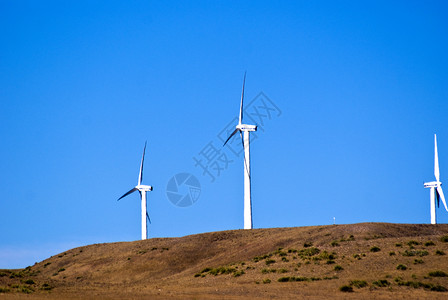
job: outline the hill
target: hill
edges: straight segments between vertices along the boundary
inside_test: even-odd
[[[108,299],[139,298],[164,299],[168,298],[189,299],[217,299],[270,298],[295,299],[300,298],[319,299],[331,297],[348,299],[353,298],[398,299],[403,298],[444,299],[448,297],[448,233],[448,224],[430,225],[414,224],[362,223],[360,224],[225,231],[200,234],[176,238],[156,238],[143,241],[96,244],[69,250],[22,270],[0,270],[0,297],[5,299],[23,297],[34,299]]]

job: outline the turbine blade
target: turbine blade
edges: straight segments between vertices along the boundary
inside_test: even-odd
[[[245,170],[247,173],[249,177],[250,180],[250,171],[248,167],[246,159],[245,154],[246,149],[245,148],[244,139],[242,134],[240,130],[240,134],[243,148],[244,151],[243,156],[244,154],[244,162]]]
[[[132,189],[126,193],[117,200],[118,201],[123,198],[132,193],[138,190],[137,188],[134,188]]]
[[[146,212],[146,216],[150,224],[151,224],[151,222],[148,212]]]
[[[138,185],[140,185],[143,178],[143,168],[145,152],[147,143],[145,140],[145,144],[142,157],[140,169],[138,183]]]
[[[239,124],[242,124],[243,112],[243,105],[244,91],[245,85],[246,73],[246,71],[244,75],[243,84],[241,98],[240,109],[239,120]]]
[[[445,200],[445,199],[441,186],[438,186],[437,188],[437,192],[439,195],[443,203],[446,210],[447,212],[448,210],[447,204]]]
[[[235,135],[238,130],[239,129],[235,129],[232,133],[227,139],[223,145],[224,147],[230,139]]]
[[[437,181],[439,181],[440,177],[439,166],[438,158],[437,143],[436,134],[434,135],[435,149],[435,158],[434,162],[435,162],[434,168],[434,172],[436,180]]]

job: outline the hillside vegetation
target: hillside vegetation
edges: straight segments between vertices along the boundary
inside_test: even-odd
[[[295,299],[299,298],[318,299],[328,298],[355,299],[448,299],[448,224],[432,225],[410,224],[363,223],[361,224],[244,230],[237,230],[199,234],[178,238],[156,238],[143,241],[96,244],[68,250],[22,270],[0,270],[0,298],[61,299],[141,299],[145,298],[158,299],[174,298],[183,299],[217,299],[270,298]]]

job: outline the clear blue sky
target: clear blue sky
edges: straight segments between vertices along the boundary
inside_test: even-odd
[[[140,236],[140,203],[138,193],[117,202],[117,198],[136,185],[143,144],[148,139],[144,183],[155,187],[147,196],[152,223],[149,227],[150,237],[171,237],[243,227],[243,161],[240,155],[212,182],[194,164],[193,158],[210,142],[220,146],[217,136],[238,113],[243,74],[247,69],[246,104],[262,91],[282,112],[268,121],[251,146],[254,228],[261,228],[333,224],[365,222],[429,223],[429,190],[423,188],[423,182],[433,180],[433,133],[438,134],[441,181],[448,182],[448,22],[446,1],[281,1],[251,2],[231,1],[178,2],[132,1],[4,1],[0,2],[0,193],[0,269],[25,267],[72,247],[96,243],[139,240]],[[170,203],[165,194],[168,179],[180,172],[189,172],[199,178],[202,188],[199,200],[192,206],[181,208]],[[448,223],[448,213],[440,208],[437,213],[439,223]]]

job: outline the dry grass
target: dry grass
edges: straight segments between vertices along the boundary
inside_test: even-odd
[[[141,298],[164,299],[168,298],[189,299],[214,299],[271,298],[294,299],[300,298],[319,299],[327,298],[356,299],[364,298],[387,299],[447,299],[448,277],[428,275],[448,273],[448,260],[445,256],[436,254],[436,250],[448,252],[448,243],[441,240],[448,232],[448,225],[427,225],[372,223],[363,224],[226,231],[201,234],[178,238],[152,239],[144,241],[92,245],[69,250],[23,270],[0,270],[0,297],[5,299],[25,296],[34,299],[106,299]]]

